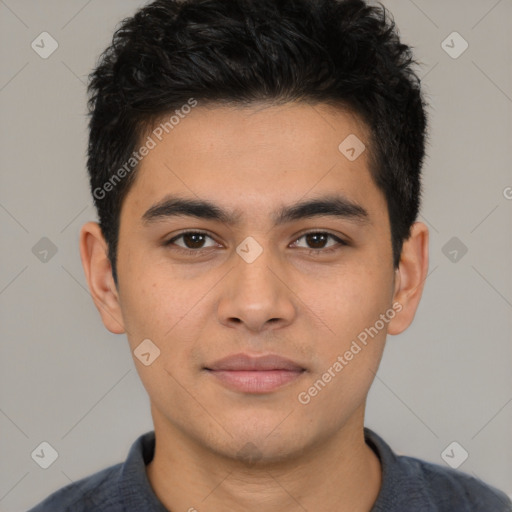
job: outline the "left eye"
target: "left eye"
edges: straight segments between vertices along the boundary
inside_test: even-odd
[[[329,233],[321,232],[311,232],[303,235],[296,240],[293,244],[297,244],[301,239],[305,239],[308,246],[304,248],[320,250],[327,248],[337,245],[345,245],[345,243],[339,238]],[[328,239],[335,241],[331,245],[326,245]]]

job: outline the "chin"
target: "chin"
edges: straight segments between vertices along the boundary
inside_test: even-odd
[[[298,427],[285,429],[277,427],[282,420],[273,418],[272,427],[269,422],[258,422],[247,419],[251,424],[252,428],[248,428],[248,424],[238,426],[231,424],[225,426],[232,437],[223,436],[223,439],[218,439],[219,443],[210,448],[227,458],[237,460],[245,464],[260,465],[274,464],[293,459],[302,455],[307,447],[314,444],[314,439],[308,437],[309,433]]]

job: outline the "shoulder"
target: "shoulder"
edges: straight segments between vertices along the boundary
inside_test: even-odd
[[[116,464],[68,485],[55,492],[28,512],[84,512],[93,510],[97,512],[121,512],[125,510],[166,511],[153,492],[146,473],[146,465],[154,456],[155,439],[154,430],[139,436],[132,445],[126,459],[123,463]]]
[[[122,466],[122,464],[118,464],[107,468],[59,489],[33,508],[27,512],[53,512],[57,511],[68,512],[83,512],[91,510],[105,510],[116,512],[121,510],[117,483]]]
[[[509,499],[504,493],[468,474],[415,458],[404,456],[397,456],[398,462],[411,477],[421,484],[430,502],[435,506],[435,510],[469,512],[512,512],[512,505]]]
[[[512,503],[504,493],[468,474],[417,458],[395,454],[385,441],[372,431],[365,428],[365,438],[367,443],[374,451],[380,460],[382,468],[382,482],[380,492],[372,512],[400,512],[412,510],[419,512],[512,512]]]

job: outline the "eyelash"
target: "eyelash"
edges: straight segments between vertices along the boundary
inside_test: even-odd
[[[306,236],[311,234],[326,235],[336,241],[338,245],[336,246],[320,249],[309,249],[308,255],[313,256],[319,255],[320,253],[325,254],[329,254],[334,252],[342,246],[348,246],[348,243],[331,233],[323,231],[309,231],[299,236],[294,242],[294,243]],[[190,230],[181,233],[162,244],[167,247],[173,245],[175,241],[188,234],[204,235],[214,240],[213,236],[206,232],[197,230]],[[174,250],[182,254],[193,256],[200,256],[205,249],[206,248],[193,249],[189,249],[174,245],[173,251]],[[211,247],[205,250],[212,249]]]

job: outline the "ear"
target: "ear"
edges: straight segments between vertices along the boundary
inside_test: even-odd
[[[95,222],[89,222],[82,226],[80,233],[80,252],[82,263],[92,298],[102,318],[103,323],[108,330],[115,334],[123,334],[125,330],[119,299],[118,292],[112,274],[112,270],[110,262],[108,258],[108,246],[104,238],[99,224]]]
[[[402,309],[396,308],[398,314],[388,323],[388,333],[392,335],[399,334],[409,327],[413,320],[421,298],[428,270],[428,248],[429,234],[427,226],[423,223],[417,222],[412,225],[410,237],[403,244],[399,265],[396,271],[393,303],[399,303]]]

